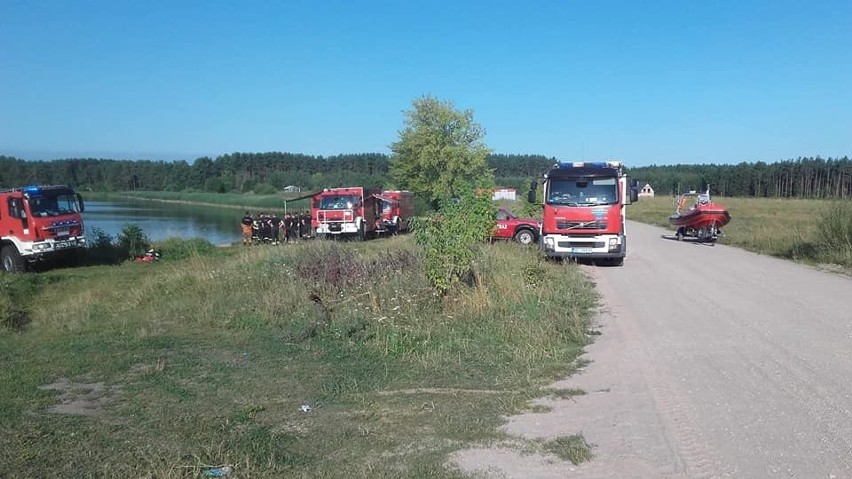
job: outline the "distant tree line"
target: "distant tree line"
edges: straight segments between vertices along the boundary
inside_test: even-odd
[[[112,191],[146,190],[151,191],[188,191],[273,193],[293,184],[305,191],[337,186],[394,187],[389,171],[390,157],[380,153],[346,154],[325,157],[291,153],[269,152],[265,153],[233,153],[211,158],[202,156],[191,163],[184,161],[121,160],[80,158],[45,161],[27,161],[7,156],[0,156],[0,189],[33,184],[67,184],[81,190]],[[732,165],[678,165],[629,168],[629,174],[643,183],[650,183],[658,194],[672,194],[692,189],[698,190],[710,185],[712,194],[725,196],[832,198],[852,198],[852,161],[847,157],[837,159],[814,157],[770,163],[761,162]],[[539,179],[558,159],[542,155],[520,155],[490,154],[486,160],[498,186],[518,188],[520,195],[528,188],[530,179]]]
[[[645,183],[649,183],[657,194],[675,194],[691,190],[703,190],[709,184],[712,194],[723,196],[754,197],[769,197],[826,198],[847,199],[852,198],[852,161],[847,157],[836,159],[825,159],[818,157],[807,157],[773,163],[758,162],[754,163],[741,163],[734,165],[687,165],[653,166],[634,168],[629,169],[630,175],[640,181],[640,188]]]

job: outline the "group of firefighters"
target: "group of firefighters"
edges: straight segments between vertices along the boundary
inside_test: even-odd
[[[241,226],[243,238],[243,245],[264,244],[271,244],[276,245],[282,243],[310,237],[311,231],[310,215],[304,211],[295,214],[287,213],[283,218],[265,213],[252,214],[247,210],[241,221]]]

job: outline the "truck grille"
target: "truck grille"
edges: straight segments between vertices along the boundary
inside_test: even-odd
[[[556,229],[588,230],[602,230],[607,228],[607,221],[589,221],[587,222],[577,221],[557,220],[556,225]]]
[[[596,248],[596,249],[605,247],[606,243],[602,241],[595,242],[581,241],[558,241],[557,246],[561,248]]]

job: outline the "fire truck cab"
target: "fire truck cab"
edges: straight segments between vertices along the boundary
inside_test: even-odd
[[[43,261],[72,258],[83,253],[86,246],[82,216],[84,205],[82,197],[67,186],[35,186],[30,186],[0,191],[0,264],[3,270],[9,272],[19,272],[25,270],[28,265]]]
[[[350,237],[358,239],[367,239],[376,235],[376,219],[380,218],[381,210],[380,189],[374,189],[359,187],[346,187],[344,188],[328,188],[313,196],[311,202],[311,217],[312,227],[317,238],[322,239],[330,237]]]
[[[379,197],[381,201],[381,213],[376,225],[378,233],[393,234],[404,233],[408,231],[410,226],[410,222],[414,214],[413,194],[411,191],[399,190],[384,190]]]
[[[627,238],[625,226],[626,206],[639,199],[636,181],[630,181],[624,172],[622,162],[618,161],[557,163],[544,175],[543,188],[543,217],[539,239],[541,248],[546,256],[553,258],[585,258],[604,261],[614,265],[622,265],[627,252]],[[535,202],[535,182],[531,185],[530,202]]]

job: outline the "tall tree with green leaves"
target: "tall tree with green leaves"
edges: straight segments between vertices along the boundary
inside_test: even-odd
[[[452,102],[439,100],[430,96],[424,96],[413,100],[413,109],[405,112],[405,127],[399,134],[399,140],[391,145],[393,155],[389,164],[390,175],[398,188],[410,190],[431,202],[434,207],[444,200],[457,196],[467,184],[493,184],[493,171],[488,168],[486,160],[490,152],[483,140],[485,129],[473,121],[473,110],[458,111]]]

